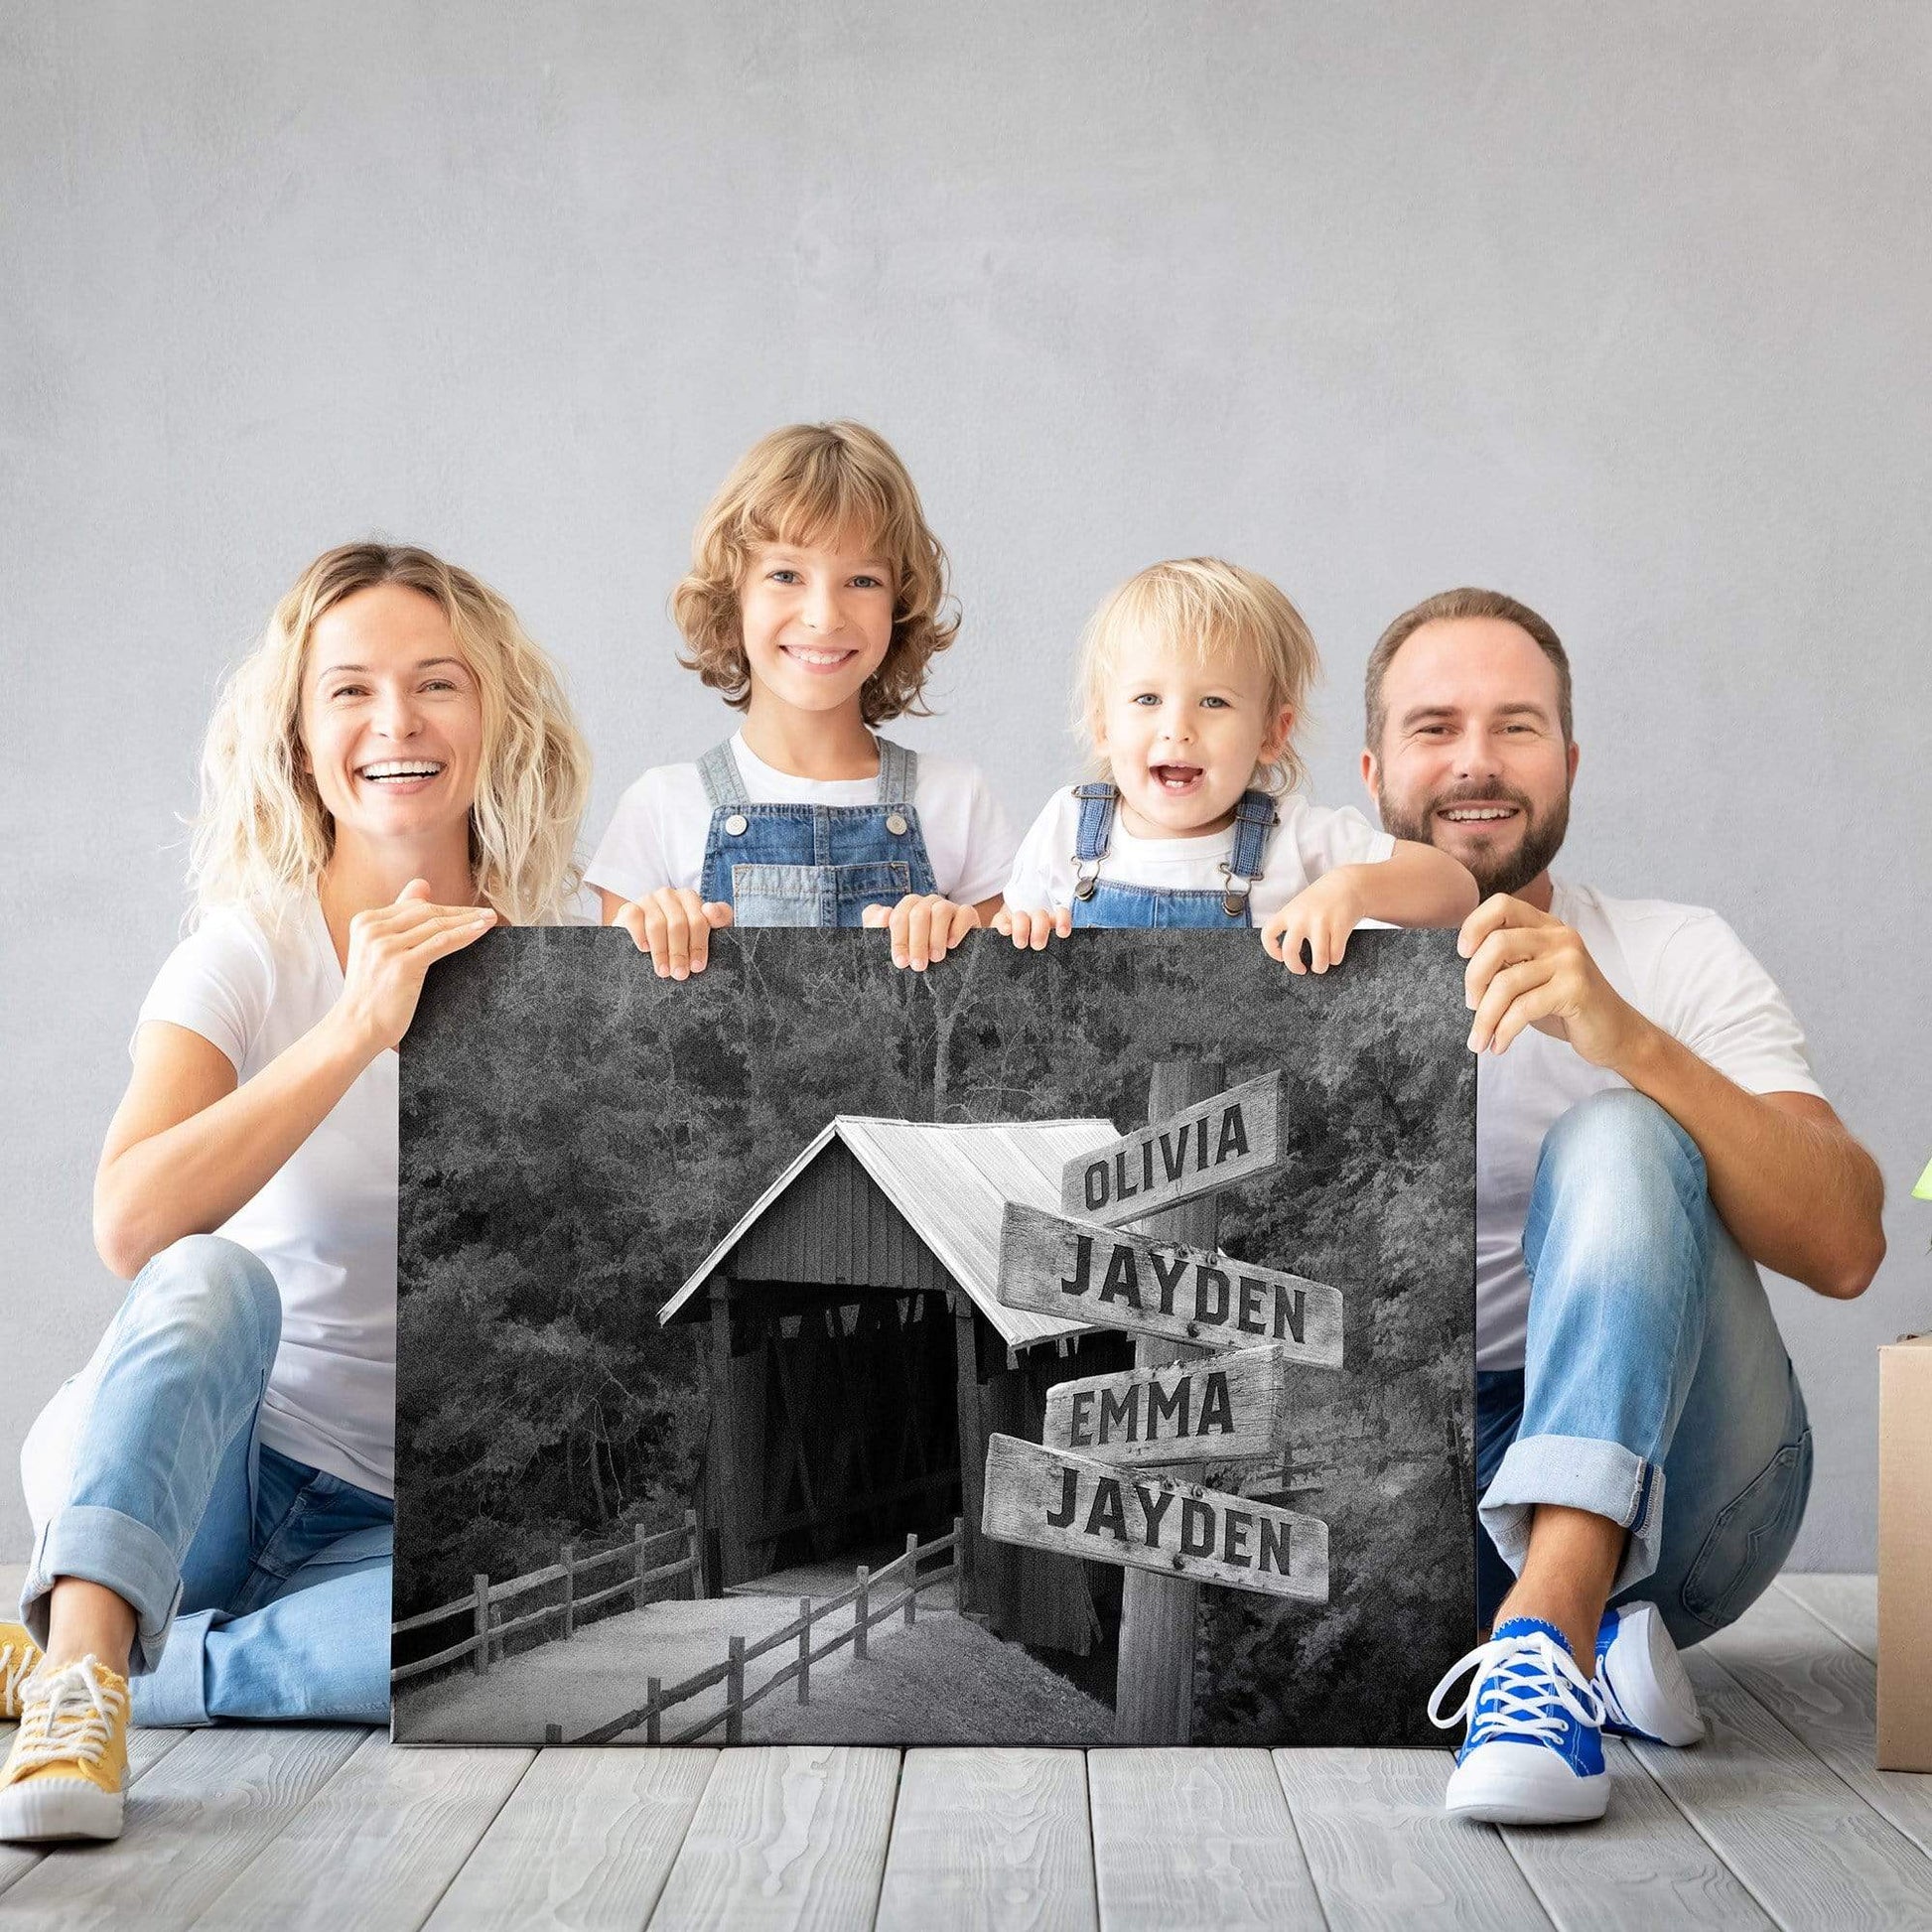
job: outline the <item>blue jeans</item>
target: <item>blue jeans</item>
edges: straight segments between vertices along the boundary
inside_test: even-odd
[[[280,1338],[280,1299],[270,1271],[249,1251],[216,1236],[190,1236],[157,1255],[139,1275],[86,1369],[65,1387],[31,1432],[22,1461],[38,1535],[22,1602],[22,1619],[43,1643],[54,1579],[80,1578],[111,1587],[136,1611],[131,1670],[133,1719],[148,1725],[204,1725],[218,1719],[307,1719],[387,1723],[393,1503],[256,1443],[256,1419]]]
[[[1523,1244],[1532,1284],[1524,1370],[1477,1376],[1478,1589],[1485,1626],[1523,1560],[1536,1504],[1566,1505],[1607,1517],[1629,1531],[1612,1600],[1651,1599],[1681,1648],[1732,1622],[1779,1573],[1801,1523],[1813,1466],[1805,1404],[1758,1276],[1712,1208],[1702,1157],[1685,1131],[1647,1097],[1619,1089],[1588,1097],[1557,1121],[1542,1148]]]

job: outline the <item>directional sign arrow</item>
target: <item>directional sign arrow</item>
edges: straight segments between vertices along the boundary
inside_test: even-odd
[[[1069,1161],[1061,1173],[1063,1211],[1109,1225],[1133,1221],[1270,1171],[1282,1163],[1283,1075],[1278,1070],[1233,1088]]]
[[[1317,1519],[1250,1499],[1141,1472],[1116,1469],[1103,1462],[996,1434],[988,1443],[982,1530],[990,1538],[1263,1593],[1326,1602],[1329,1593],[1327,1526]]]
[[[1226,1351],[1202,1360],[1056,1383],[1045,1394],[1042,1436],[1044,1446],[1077,1451],[1112,1464],[1137,1466],[1193,1462],[1211,1457],[1217,1464],[1280,1454],[1287,1426],[1290,1354],[1276,1345]]]
[[[1218,1349],[1264,1341],[1279,1343],[1293,1361],[1338,1368],[1342,1359],[1342,1295],[1335,1287],[1193,1248],[1055,1214],[1011,1200],[1004,1209],[998,1299],[1004,1306]]]

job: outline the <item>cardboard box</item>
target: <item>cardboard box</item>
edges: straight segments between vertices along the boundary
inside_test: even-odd
[[[1932,1771],[1932,1334],[1909,1337],[1880,1348],[1878,1628],[1876,1762],[1882,1769]]]

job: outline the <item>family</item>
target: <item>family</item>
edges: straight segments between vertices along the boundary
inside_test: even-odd
[[[1480,1643],[1443,1678],[1431,1716],[1467,1729],[1446,1792],[1451,1812],[1513,1823],[1590,1820],[1608,1805],[1604,1730],[1688,1746],[1704,1728],[1678,1652],[1734,1619],[1776,1575],[1802,1520],[1813,1460],[1804,1402],[1756,1271],[1765,1266],[1833,1299],[1859,1296],[1882,1259],[1880,1175],[1813,1079],[1798,1023],[1774,983],[1714,911],[1610,897],[1554,876],[1579,763],[1568,655],[1547,621],[1505,594],[1452,589],[1396,617],[1368,658],[1361,775],[1382,821],[1310,800],[1296,734],[1319,660],[1297,607],[1266,577],[1212,557],[1157,562],[1107,595],[1082,635],[1072,712],[1096,775],[1049,798],[1022,839],[974,764],[894,745],[877,728],[916,714],[936,656],[956,641],[943,553],[895,451],[856,423],[781,428],[744,457],[704,514],[672,606],[688,666],[743,716],[736,732],[696,761],[652,767],[625,792],[587,869],[574,856],[590,761],[557,673],[506,603],[472,575],[418,549],[350,544],[310,565],[222,691],[207,737],[192,868],[199,921],[152,983],[94,1184],[96,1247],[131,1290],[92,1356],[39,1417],[21,1457],[36,1538],[18,1625],[0,1625],[4,1717],[20,1724],[0,1778],[0,1839],[112,1838],[121,1830],[128,1725],[387,1717],[394,1451],[397,1056],[428,968],[496,925],[569,919],[587,884],[664,978],[704,971],[712,932],[731,924],[876,927],[899,966],[932,971],[979,926],[1038,950],[1082,927],[1252,928],[1285,971],[1326,973],[1360,921],[1456,928],[1479,1081],[1476,1289]]]

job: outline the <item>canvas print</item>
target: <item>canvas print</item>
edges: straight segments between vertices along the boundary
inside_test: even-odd
[[[1328,975],[1291,976],[1244,933],[1083,932],[1036,955],[985,935],[923,975],[895,970],[876,934],[771,930],[719,935],[705,974],[660,982],[621,931],[507,930],[436,967],[403,1051],[394,1733],[400,1742],[1437,1743],[1421,1717],[1434,1681],[1473,1635],[1472,1340],[1474,1075],[1452,935],[1364,930]]]

